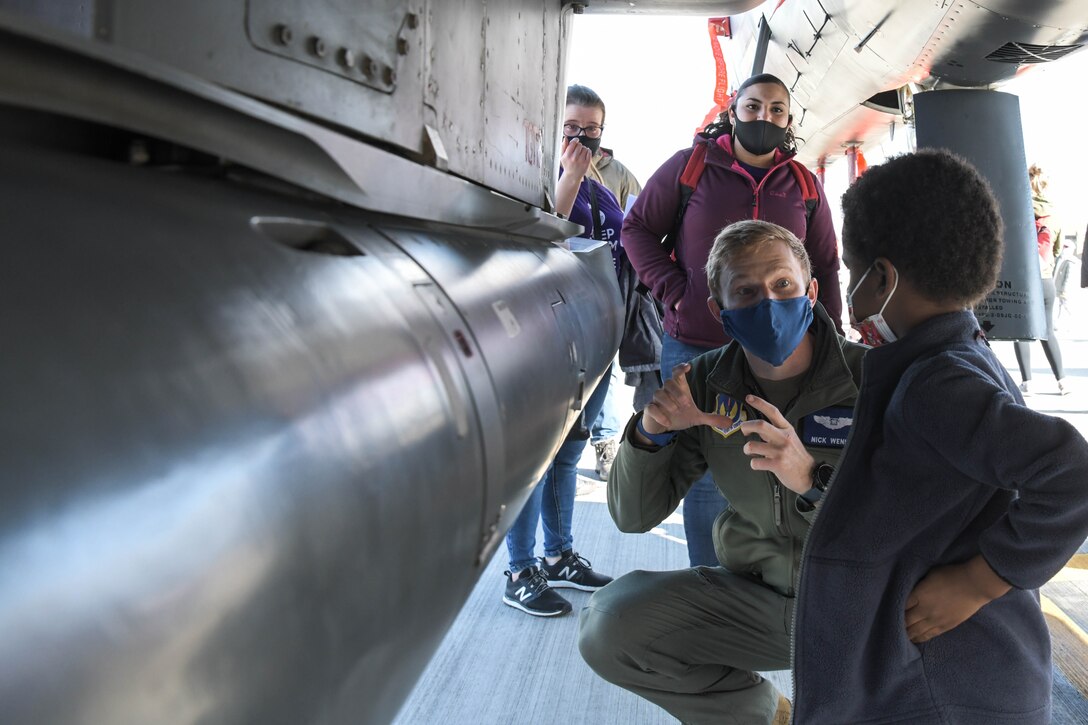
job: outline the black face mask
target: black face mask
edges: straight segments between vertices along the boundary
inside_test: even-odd
[[[593,155],[596,155],[600,147],[601,142],[601,138],[590,138],[583,134],[575,137],[567,136],[568,141],[576,138],[579,143],[589,149]]]
[[[735,119],[733,125],[734,136],[739,140],[744,149],[757,156],[762,156],[781,146],[785,142],[786,134],[786,129],[764,120],[742,121]]]

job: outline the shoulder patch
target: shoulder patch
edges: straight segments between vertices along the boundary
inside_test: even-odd
[[[711,427],[715,432],[724,438],[728,437],[739,430],[741,423],[749,419],[748,413],[740,402],[730,396],[723,394],[717,394],[713,413],[729,418],[732,422],[727,428]]]
[[[802,434],[801,438],[803,445],[830,448],[843,448],[852,427],[854,414],[853,408],[845,406],[831,406],[804,417],[802,421]]]

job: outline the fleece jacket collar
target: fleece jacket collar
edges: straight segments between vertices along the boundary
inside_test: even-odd
[[[866,353],[863,364],[865,381],[876,386],[896,383],[911,364],[923,356],[927,356],[941,349],[964,344],[988,345],[979,327],[976,316],[970,311],[964,310],[938,315],[919,324],[901,339],[870,350]]]
[[[740,168],[733,149],[731,136],[727,134],[717,138],[715,143],[710,143],[706,157],[706,163],[716,165],[735,170]],[[767,175],[793,158],[794,154],[785,153],[780,149],[774,149],[774,163]]]

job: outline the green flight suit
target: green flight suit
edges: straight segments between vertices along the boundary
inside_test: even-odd
[[[631,443],[637,415],[628,425],[608,482],[608,508],[620,531],[645,532],[656,527],[677,508],[690,486],[708,467],[730,505],[714,523],[715,549],[722,567],[702,567],[672,572],[630,572],[595,593],[581,614],[579,644],[584,659],[602,678],[642,695],[686,723],[769,723],[777,704],[777,692],[754,671],[789,668],[793,602],[803,542],[815,512],[767,471],[752,471],[739,429],[726,437],[706,426],[687,429],[661,448]],[[825,311],[817,303],[811,334],[815,334],[813,364],[801,380],[798,394],[780,409],[816,460],[836,464],[852,419],[864,347],[837,336]],[[695,403],[703,410],[756,416],[754,410],[742,405],[746,394],[762,394],[739,344],[734,343],[694,359],[687,378]]]

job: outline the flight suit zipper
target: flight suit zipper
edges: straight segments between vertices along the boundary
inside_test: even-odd
[[[780,533],[783,522],[782,499],[781,484],[776,481],[773,485],[774,515],[775,524]]]

